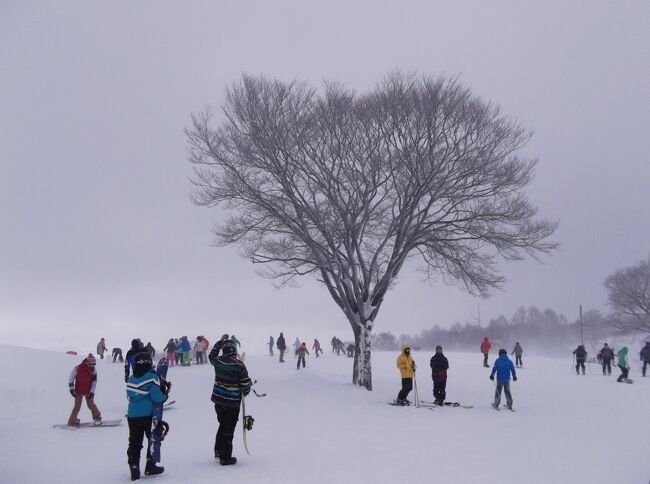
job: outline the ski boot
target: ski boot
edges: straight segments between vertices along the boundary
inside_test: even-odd
[[[164,471],[164,467],[160,466],[157,466],[155,462],[152,460],[148,460],[145,469],[145,475],[155,475],[162,474]]]
[[[94,426],[101,426],[102,422],[102,418],[100,417],[93,419],[93,422]]]
[[[443,406],[444,402],[440,400],[436,400],[432,403],[436,406]]]
[[[237,458],[235,457],[232,457],[228,458],[220,459],[220,464],[223,466],[232,465],[236,464],[237,460]]]
[[[137,464],[129,464],[130,475],[131,477],[131,481],[135,481],[139,479],[140,479],[140,472],[139,465]]]

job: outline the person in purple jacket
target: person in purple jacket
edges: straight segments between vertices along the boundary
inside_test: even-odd
[[[517,378],[514,365],[507,355],[507,350],[503,349],[499,349],[499,356],[495,361],[489,378],[494,381],[495,372],[497,377],[495,395],[493,405],[492,403],[493,408],[498,409],[501,399],[502,389],[505,393],[507,406],[511,411],[513,402],[510,387],[510,374],[512,374],[513,381],[517,381]]]

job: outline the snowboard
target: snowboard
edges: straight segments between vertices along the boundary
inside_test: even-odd
[[[56,424],[51,427],[56,428],[63,428],[73,430],[81,428],[109,427],[113,427],[121,425],[122,421],[120,418],[115,420],[102,420],[101,424],[97,425],[93,422],[82,422],[77,426],[70,426],[66,424]]]
[[[165,407],[165,403],[160,404],[154,404],[153,413],[151,439],[152,458],[155,463],[159,463],[161,460],[161,444],[165,437],[169,429],[169,425],[163,421],[163,410]],[[159,361],[156,368],[156,373],[161,382],[161,386],[165,384],[168,370],[168,363],[167,359],[163,357]]]

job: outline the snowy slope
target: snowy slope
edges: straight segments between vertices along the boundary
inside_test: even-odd
[[[249,483],[421,483],[438,481],[448,483],[647,483],[650,476],[648,404],[650,400],[650,378],[642,379],[635,359],[631,377],[637,379],[634,385],[617,384],[614,377],[602,377],[595,366],[587,376],[572,375],[570,359],[525,358],[519,381],[513,384],[516,413],[490,409],[493,387],[479,354],[450,353],[448,398],[475,405],[475,409],[446,408],[433,410],[387,406],[399,390],[399,375],[394,366],[395,353],[374,353],[374,392],[363,391],[350,385],[351,359],[326,354],[320,359],[309,358],[307,370],[296,371],[292,356],[283,366],[267,356],[250,356],[246,362],[252,377],[258,379],[257,391],[269,393],[267,398],[248,397],[247,408],[257,421],[248,441],[252,456],[245,455],[238,429],[234,453],[241,461],[231,469],[218,466],[211,455],[217,423],[210,399],[212,371],[209,365],[170,369],[169,376],[173,383],[172,398],[178,402],[165,416],[172,428],[163,446],[164,476],[153,478],[167,484],[228,482]],[[129,482],[125,451],[129,427],[70,430],[52,429],[51,424],[66,422],[72,402],[67,390],[67,375],[82,357],[0,345],[0,364],[4,371],[0,386],[0,480],[4,483],[102,483]],[[126,404],[122,365],[99,361],[96,400],[106,420],[125,414]],[[427,369],[430,353],[413,353],[421,369],[417,380],[421,397],[430,400],[432,386]],[[84,406],[80,416],[86,421],[90,414]]]

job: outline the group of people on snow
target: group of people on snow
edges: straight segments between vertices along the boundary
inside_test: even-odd
[[[269,351],[269,356],[274,356],[274,341],[279,354],[279,363],[285,363],[284,354],[287,348],[286,341],[283,332],[281,332],[276,341],[273,336],[270,336],[267,344]],[[297,336],[293,344],[294,354],[297,359],[297,369],[300,369],[301,365],[304,369],[306,367],[305,356],[310,354],[308,350],[306,342],[301,342]],[[316,358],[323,354],[320,342],[315,337],[311,348],[314,352]]]
[[[629,352],[629,348],[624,346],[616,353],[613,348],[608,345],[608,343],[604,343],[603,347],[598,351],[596,359],[602,368],[602,373],[605,377],[611,375],[612,367],[612,362],[620,369],[621,373],[617,379],[617,382],[624,382],[629,383],[633,382],[629,378],[630,365],[628,356]],[[580,344],[573,352],[575,356],[575,366],[576,374],[586,374],[585,367],[588,355],[584,345]],[[646,377],[646,369],[650,364],[650,342],[646,342],[639,355],[642,364],[642,375]]]

